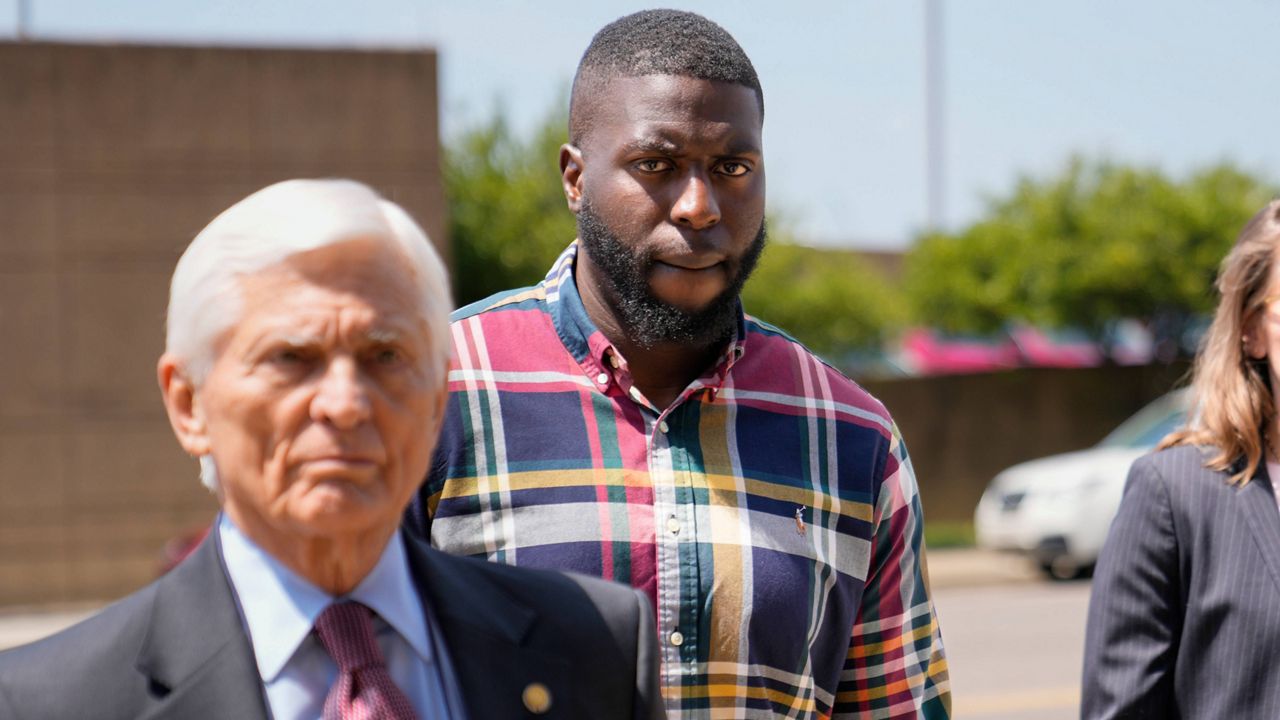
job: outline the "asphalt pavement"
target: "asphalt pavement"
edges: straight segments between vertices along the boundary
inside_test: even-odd
[[[927,562],[931,588],[940,589],[963,587],[978,587],[998,585],[1012,585],[1039,582],[1044,577],[1031,561],[1024,556],[967,548],[948,548],[928,551]]]

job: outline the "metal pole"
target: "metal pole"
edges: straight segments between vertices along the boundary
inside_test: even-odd
[[[945,128],[944,105],[944,48],[942,0],[925,0],[925,73],[926,107],[926,162],[928,225],[930,230],[941,230],[945,220]]]
[[[23,41],[29,39],[28,27],[30,18],[30,13],[29,0],[17,0],[17,20],[16,35],[18,40]]]

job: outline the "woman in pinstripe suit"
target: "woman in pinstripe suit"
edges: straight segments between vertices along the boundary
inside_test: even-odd
[[[1280,444],[1275,388],[1280,388],[1280,263],[1275,262],[1280,239],[1280,201],[1271,202],[1249,221],[1222,265],[1217,284],[1221,299],[1194,372],[1195,421],[1165,439],[1158,450],[1133,465],[1120,509],[1098,563],[1089,611],[1083,681],[1082,718],[1280,718],[1280,515],[1272,478],[1280,479],[1276,450]]]

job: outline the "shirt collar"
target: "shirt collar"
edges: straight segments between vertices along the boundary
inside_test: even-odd
[[[576,262],[580,241],[575,240],[559,256],[543,281],[552,322],[565,347],[592,380],[603,375],[612,375],[611,369],[617,366],[609,357],[621,355],[591,320],[587,313],[576,284]],[[695,382],[705,386],[718,387],[723,384],[730,369],[746,353],[746,318],[740,301],[736,309],[735,334],[722,353],[714,368]]]
[[[238,599],[253,648],[260,676],[266,683],[276,678],[309,634],[322,611],[336,600],[356,600],[371,608],[409,644],[424,662],[432,662],[432,651],[428,639],[423,605],[410,577],[402,536],[395,532],[374,568],[348,596],[335,598],[286,567],[241,532],[224,512],[218,523],[219,538],[231,583]]]

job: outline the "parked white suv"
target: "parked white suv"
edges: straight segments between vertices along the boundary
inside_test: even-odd
[[[980,548],[1014,551],[1030,555],[1047,574],[1058,579],[1075,578],[1092,570],[1117,510],[1131,463],[1152,449],[1165,435],[1185,422],[1190,398],[1186,388],[1166,394],[1127,419],[1096,446],[1084,450],[1037,459],[1015,465],[997,474],[986,489],[975,511],[976,542]]]

